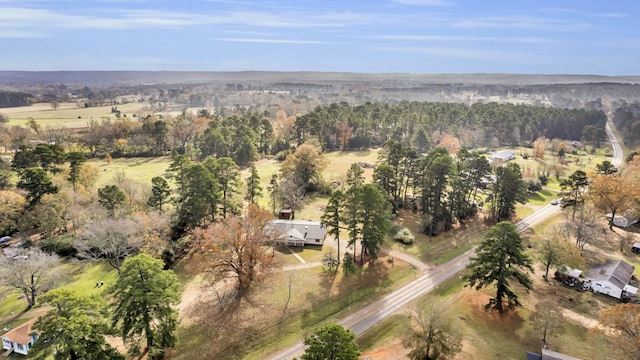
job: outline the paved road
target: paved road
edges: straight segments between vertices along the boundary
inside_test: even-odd
[[[358,336],[388,317],[411,301],[427,293],[440,284],[464,269],[469,262],[469,258],[474,254],[474,248],[446,263],[429,270],[423,275],[390,294],[343,319],[338,322],[353,332]],[[515,224],[518,231],[523,232],[557,212],[561,207],[548,204],[542,207]],[[269,358],[271,360],[289,360],[303,354],[307,346],[300,342]],[[615,136],[607,123],[606,131],[614,151],[613,165],[617,166],[621,164],[623,155],[622,150]],[[428,265],[424,264],[420,269],[428,269]]]
[[[473,248],[450,261],[434,268],[423,275],[391,293],[338,322],[353,332],[358,336],[391,315],[409,302],[427,293],[465,268],[469,261],[469,257],[474,254]],[[558,206],[547,205],[531,214],[516,224],[517,229],[522,232],[538,223],[559,210]],[[306,346],[300,342],[269,358],[271,360],[290,360],[303,354]]]
[[[618,140],[614,134],[610,126],[610,121],[607,121],[606,128],[606,132],[613,149],[614,154],[613,158],[611,162],[614,166],[618,167],[622,164],[623,156],[623,152]]]

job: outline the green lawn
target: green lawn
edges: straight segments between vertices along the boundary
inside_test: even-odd
[[[96,184],[98,188],[104,187],[105,185],[114,184],[114,177],[118,175],[124,174],[127,179],[132,179],[141,183],[151,185],[151,179],[156,176],[164,176],[171,161],[171,157],[157,157],[153,158],[121,158],[113,159],[109,165],[104,159],[94,159],[86,162],[99,170],[99,177]]]
[[[94,294],[105,297],[109,296],[108,291],[108,287],[113,284],[117,277],[116,271],[105,263],[72,261],[64,261],[55,272],[56,283],[54,287],[62,287],[74,290],[79,294],[88,295]],[[15,327],[36,316],[44,313],[38,304],[28,311],[23,312],[26,308],[26,301],[19,293],[10,293],[0,301],[0,328],[7,326]],[[104,282],[104,286],[96,288],[96,284],[102,281]]]

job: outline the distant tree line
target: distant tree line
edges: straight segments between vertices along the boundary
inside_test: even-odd
[[[345,102],[316,107],[313,111],[295,119],[295,135],[299,144],[311,137],[317,137],[325,150],[349,150],[380,146],[388,140],[395,140],[406,146],[410,146],[422,153],[438,143],[445,134],[452,134],[460,140],[462,148],[472,148],[480,146],[496,147],[500,146],[529,144],[540,137],[578,140],[582,138],[582,130],[588,125],[604,129],[607,117],[602,111],[594,110],[565,109],[496,103],[466,105],[453,103],[403,102],[393,105],[382,103],[369,103],[353,106]]]
[[[35,99],[33,95],[28,93],[18,92],[14,92],[0,91],[0,108],[11,107],[28,106],[34,103]]]
[[[614,113],[613,122],[620,133],[623,137],[623,141],[627,146],[632,147],[640,145],[640,102],[627,103],[625,102],[618,107]]]

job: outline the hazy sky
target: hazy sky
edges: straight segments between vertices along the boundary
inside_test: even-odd
[[[268,0],[264,1],[222,0],[27,0],[0,0],[0,70],[194,70],[227,71],[256,70],[439,73],[515,73],[640,75],[640,1],[566,0],[507,1],[477,0]]]

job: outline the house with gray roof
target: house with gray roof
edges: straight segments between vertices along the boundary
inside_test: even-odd
[[[491,153],[489,158],[490,162],[497,160],[504,162],[506,162],[510,160],[515,159],[515,151],[507,149],[508,150],[504,150],[496,151]]]
[[[323,245],[326,234],[326,226],[317,221],[301,220],[289,220],[279,219],[268,222],[264,231],[266,236],[270,237],[279,243],[288,246]]]
[[[608,260],[603,264],[594,266],[589,272],[585,278],[584,287],[587,290],[591,290],[597,293],[602,293],[620,299],[637,294],[638,288],[630,285],[635,267],[621,260]]]

